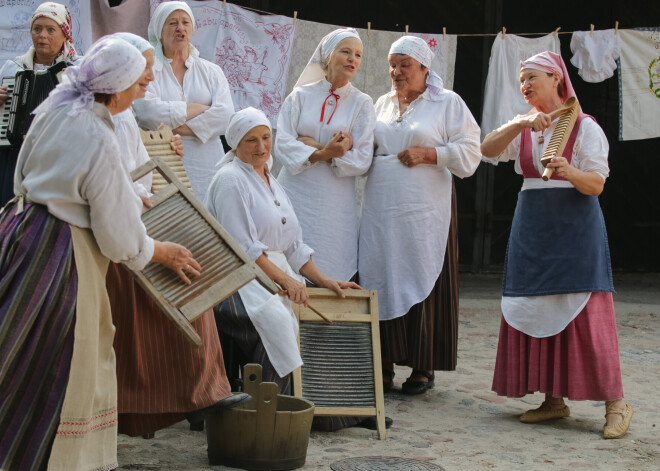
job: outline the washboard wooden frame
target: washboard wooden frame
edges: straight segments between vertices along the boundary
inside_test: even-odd
[[[192,321],[249,282],[256,279],[273,294],[278,292],[277,286],[248,256],[229,234],[184,185],[178,179],[171,169],[156,155],[151,160],[130,173],[134,181],[155,170],[169,183],[151,197],[152,208],[143,207],[142,220],[150,236],[156,240],[175,242],[184,246],[192,252],[194,257],[202,266],[202,275],[191,279],[192,285],[185,285],[173,271],[162,265],[150,262],[142,271],[130,270],[137,281],[181,331],[188,340],[197,346],[201,346],[201,339],[191,324]]]
[[[379,320],[377,292],[372,290],[343,290],[347,297],[340,299],[333,290],[320,288],[308,288],[309,302],[332,322],[328,323],[312,311],[302,305],[294,304],[293,309],[300,326],[298,341],[304,364],[293,372],[294,395],[310,400],[315,404],[315,416],[341,416],[376,417],[378,436],[381,440],[386,439],[385,416],[381,362]]]
[[[173,137],[173,132],[171,127],[162,124],[157,130],[153,131],[144,130],[140,129],[140,137],[150,158],[158,157],[168,165],[168,166],[187,189],[192,190],[191,184],[182,161],[182,157],[171,149],[170,144]],[[155,193],[163,188],[169,183],[157,170],[153,175],[151,192]]]

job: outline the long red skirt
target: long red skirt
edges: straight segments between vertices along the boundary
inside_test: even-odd
[[[214,317],[211,309],[192,323],[202,339],[202,347],[198,348],[188,342],[175,326],[133,279],[129,272],[121,265],[110,263],[106,280],[112,309],[113,320],[117,330],[114,342],[117,360],[119,432],[133,436],[143,435],[169,426],[184,419],[183,413],[209,406],[231,394]]]
[[[586,306],[570,324],[560,333],[548,338],[533,338],[513,328],[502,317],[492,390],[499,395],[511,397],[521,397],[533,392],[550,393],[555,397],[563,397],[573,400],[584,400],[607,401],[623,398],[616,323],[612,292],[592,293]]]

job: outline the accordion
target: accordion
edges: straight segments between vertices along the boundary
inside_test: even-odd
[[[70,64],[62,61],[43,71],[23,70],[18,71],[14,77],[3,77],[2,86],[7,88],[10,95],[1,112],[0,119],[0,146],[6,146],[19,147],[22,143],[25,135],[30,127],[33,117],[32,113],[37,106],[42,103],[59,82],[58,74]]]

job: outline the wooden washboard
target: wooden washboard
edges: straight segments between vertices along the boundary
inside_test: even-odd
[[[192,190],[190,182],[182,161],[182,157],[171,149],[170,144],[173,137],[173,130],[168,126],[162,125],[158,130],[152,131],[140,130],[141,139],[148,153],[150,158],[159,157],[173,172],[179,180],[187,189]],[[165,187],[169,182],[158,172],[154,170],[151,191],[152,193],[156,193]]]
[[[319,288],[308,288],[309,302],[333,322],[328,323],[303,305],[294,304],[293,308],[300,325],[299,344],[304,365],[293,372],[294,395],[313,401],[316,416],[343,416],[376,417],[379,440],[386,439],[384,402],[382,378],[377,291],[370,290],[344,290],[346,298],[340,299],[333,290]]]
[[[156,240],[175,242],[187,247],[202,267],[201,276],[191,278],[192,284],[187,286],[170,268],[151,262],[141,271],[131,271],[137,281],[192,343],[200,347],[202,341],[190,322],[255,278],[267,289],[273,293],[278,293],[278,288],[248,256],[226,231],[175,175],[171,169],[158,156],[134,170],[130,175],[135,181],[155,169],[168,184],[155,193],[151,199],[154,208],[143,208],[142,219],[149,235]]]
[[[546,166],[554,157],[562,155],[565,149],[581,109],[579,103],[575,97],[569,97],[562,107],[550,113],[549,114],[553,120],[556,116],[560,116],[541,160],[542,165],[546,167],[542,176],[543,181],[548,181],[554,172],[554,168]]]

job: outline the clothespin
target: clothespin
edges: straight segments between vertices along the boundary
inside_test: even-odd
[[[224,9],[226,5],[226,0],[223,0],[222,4],[222,8]]]
[[[590,36],[593,37],[594,29],[595,28],[594,24],[591,24],[590,27]]]
[[[556,38],[558,35],[559,30],[560,32],[561,27],[559,27],[553,32],[555,33],[553,33]]]
[[[367,25],[368,26],[367,31],[367,35],[369,36],[371,28],[371,22],[368,22]]]
[[[405,25],[405,34],[408,35],[409,31],[409,25]]]
[[[296,22],[298,12],[296,11],[294,11],[293,19],[293,23],[291,24],[295,24]]]
[[[443,41],[446,41],[446,27],[444,27],[442,28],[443,32]]]
[[[502,30],[502,39],[504,39],[506,35],[506,27],[503,27]]]
[[[615,30],[614,34],[616,35],[618,33],[619,21],[615,21]]]

